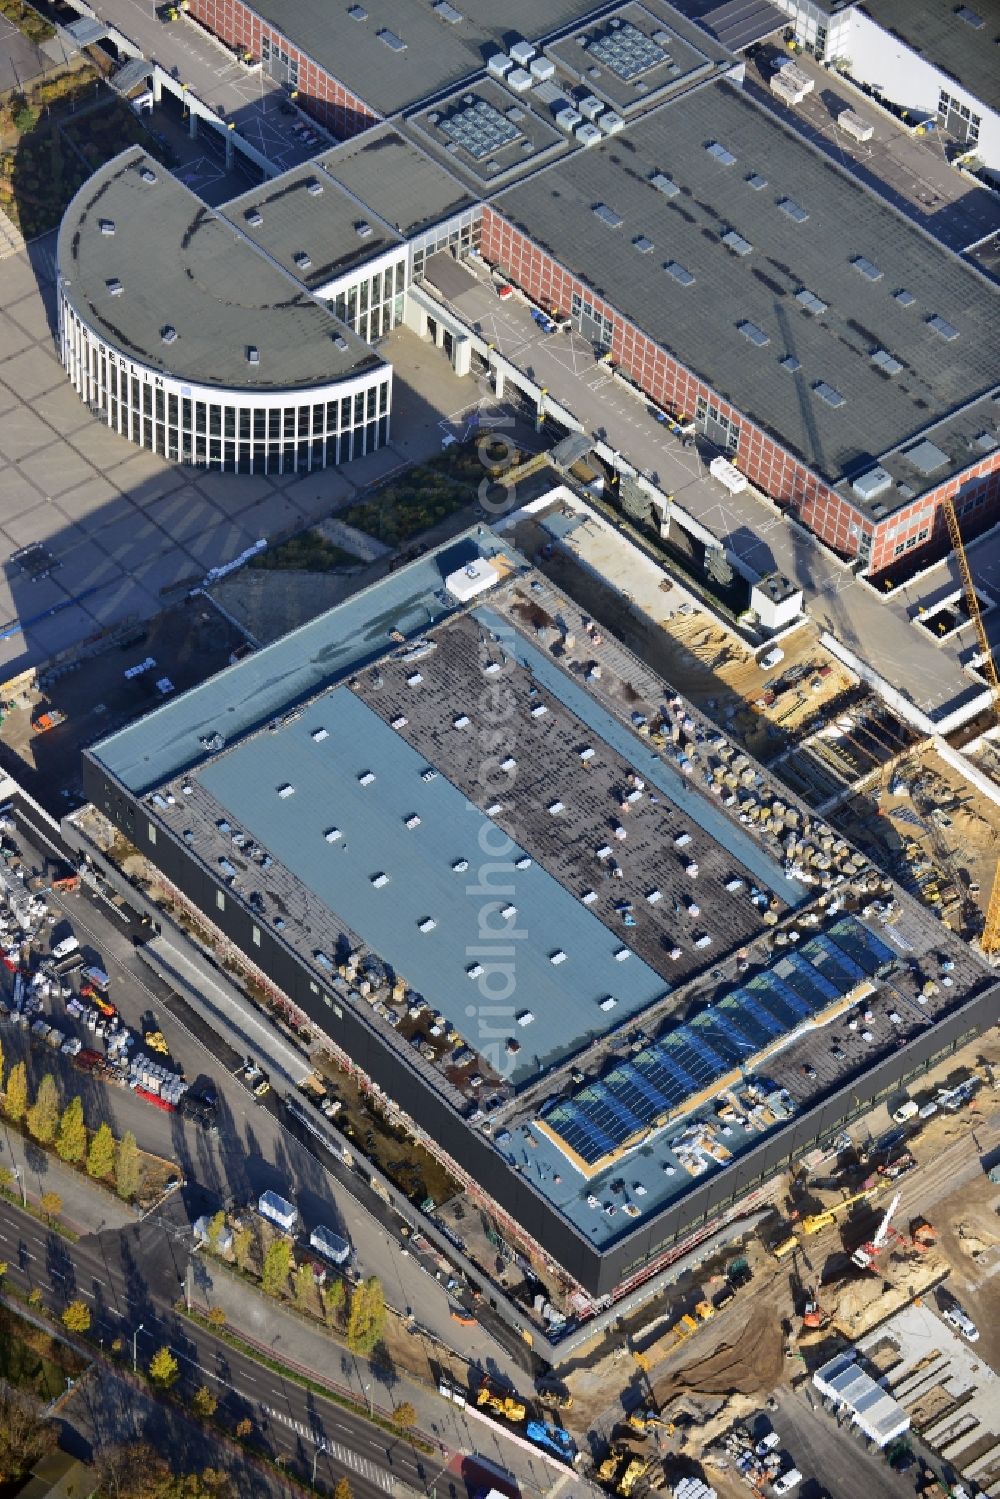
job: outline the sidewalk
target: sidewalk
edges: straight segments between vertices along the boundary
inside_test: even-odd
[[[0,1165],[20,1173],[20,1179],[12,1184],[11,1191],[18,1191],[22,1182],[30,1204],[37,1206],[42,1195],[50,1190],[58,1193],[64,1206],[59,1220],[81,1235],[99,1232],[104,1229],[120,1230],[135,1222],[140,1214],[109,1191],[64,1164],[56,1155],[25,1139],[6,1123],[0,1136]]]

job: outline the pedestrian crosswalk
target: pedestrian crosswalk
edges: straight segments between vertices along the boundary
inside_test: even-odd
[[[335,1462],[351,1470],[388,1493],[393,1493],[392,1477],[373,1460],[359,1454],[342,1444],[328,1440],[311,1429],[303,1422],[261,1403],[261,1410],[264,1415],[279,1422],[325,1452]]]

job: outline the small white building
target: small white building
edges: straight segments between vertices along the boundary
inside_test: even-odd
[[[813,1376],[813,1384],[824,1398],[850,1415],[854,1424],[872,1441],[882,1448],[910,1428],[910,1416],[900,1404],[858,1365],[856,1352],[852,1350],[839,1355],[820,1368]]]
[[[763,628],[770,632],[777,632],[802,615],[803,592],[789,577],[777,572],[765,575],[751,586],[750,607],[757,615]]]

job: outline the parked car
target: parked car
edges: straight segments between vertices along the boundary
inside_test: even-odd
[[[956,1303],[948,1307],[943,1313],[944,1319],[971,1343],[978,1342],[980,1335],[978,1328],[961,1306]]]

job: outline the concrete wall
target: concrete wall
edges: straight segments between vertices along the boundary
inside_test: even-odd
[[[856,80],[878,88],[886,98],[905,108],[919,119],[936,119],[941,89],[981,118],[978,145],[970,146],[990,169],[1000,170],[1000,115],[990,109],[955,78],[938,67],[931,58],[924,57],[913,50],[900,38],[885,30],[859,8],[852,11],[844,49],[849,60],[849,71]],[[992,48],[994,39],[987,25],[981,35],[981,45]],[[952,16],[952,25],[963,28],[967,23]]]

